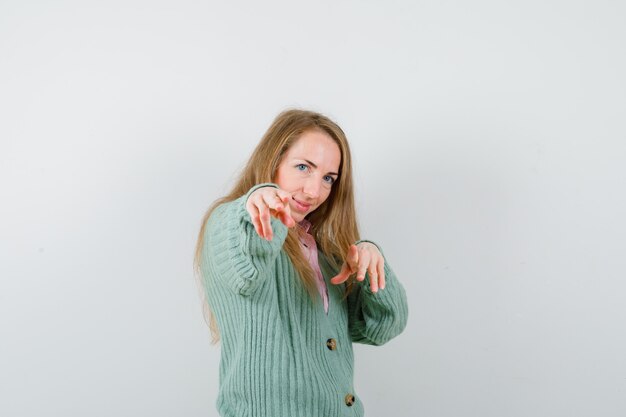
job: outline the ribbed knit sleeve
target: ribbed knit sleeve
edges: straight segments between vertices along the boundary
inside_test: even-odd
[[[222,280],[224,284],[235,292],[244,296],[252,295],[268,276],[268,271],[280,252],[287,235],[288,229],[279,219],[271,217],[271,225],[273,232],[273,239],[269,242],[258,235],[252,223],[251,218],[245,207],[248,198],[256,189],[267,186],[278,188],[275,184],[265,183],[254,186],[243,196],[233,201],[221,205],[215,209],[207,224],[208,253],[209,257],[214,260],[213,265],[216,270],[218,279]]]
[[[406,326],[408,315],[408,305],[405,290],[385,258],[384,270],[385,274],[385,288],[373,293],[370,289],[368,273],[362,282],[355,281],[355,287],[348,297],[349,330],[353,342],[374,345],[381,345],[387,342],[402,332]],[[381,248],[374,242],[367,240],[361,240],[356,243],[367,242],[374,243],[385,257]]]

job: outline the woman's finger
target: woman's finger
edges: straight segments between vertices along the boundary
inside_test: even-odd
[[[365,251],[363,251],[360,255],[358,261],[357,275],[356,279],[359,281],[363,281],[365,277],[366,271],[369,265],[370,257],[369,253]]]
[[[260,236],[265,238],[266,240],[271,241],[273,237],[273,234],[270,221],[271,217],[269,208],[267,206],[264,201],[259,201],[257,206],[259,213],[259,218],[263,234]]]
[[[295,221],[293,220],[289,214],[283,211],[278,211],[280,212],[276,212],[275,216],[286,226],[288,227],[292,227],[295,225]]]
[[[385,288],[386,280],[385,282],[384,264],[384,260],[382,257],[380,261],[379,261],[377,266],[379,275],[379,285],[381,290]]]
[[[265,238],[263,233],[263,229],[261,225],[259,211],[258,213],[258,209],[255,205],[251,205],[251,208],[249,209],[248,210],[251,216],[252,223],[255,229],[255,230],[260,237]]]
[[[263,230],[261,225],[259,211],[257,205],[253,201],[251,196],[246,203],[246,209],[250,216],[251,221],[256,232],[260,237],[264,238]]]
[[[290,195],[283,195],[279,194],[279,198],[280,198],[283,205],[283,209],[278,213],[278,217],[285,226],[289,227],[293,227],[296,223],[291,214],[291,209],[289,203]],[[289,193],[284,192],[287,194]]]
[[[375,293],[377,292],[379,287],[378,274],[376,269],[376,265],[372,262],[371,261],[368,267],[368,271],[370,276],[370,287],[371,291]]]
[[[340,271],[336,276],[330,279],[331,284],[340,284],[346,281],[352,273],[349,266],[345,261]]]
[[[285,208],[283,211],[285,218],[288,221],[283,221],[284,224],[288,227],[292,227],[296,225],[296,223],[291,214],[291,208],[289,204],[289,199],[288,197],[285,203]]]

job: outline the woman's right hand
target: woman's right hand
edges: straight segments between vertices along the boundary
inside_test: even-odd
[[[262,187],[254,191],[248,198],[246,205],[246,209],[250,215],[254,227],[258,235],[266,240],[271,241],[273,236],[270,220],[272,216],[280,220],[285,226],[290,227],[295,226],[295,221],[291,216],[289,202],[291,198],[291,194],[279,188],[271,187]]]

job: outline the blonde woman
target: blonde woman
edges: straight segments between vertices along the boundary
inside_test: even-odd
[[[319,113],[301,110],[288,110],[278,115],[254,151],[232,191],[214,203],[204,216],[195,252],[195,267],[201,285],[206,316],[215,342],[221,338],[220,385],[217,408],[221,416],[318,417],[364,415],[363,405],[353,386],[353,342],[380,346],[404,330],[408,314],[405,291],[386,260],[379,245],[360,239],[354,202],[351,157],[346,135],[337,124]]]

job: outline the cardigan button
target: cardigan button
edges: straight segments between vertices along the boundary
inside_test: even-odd
[[[345,402],[348,407],[349,405],[349,407],[353,405],[355,401],[355,397],[351,394],[347,394],[345,398]]]
[[[326,344],[328,349],[332,351],[332,350],[336,350],[336,340],[332,338],[331,338],[327,340]]]

